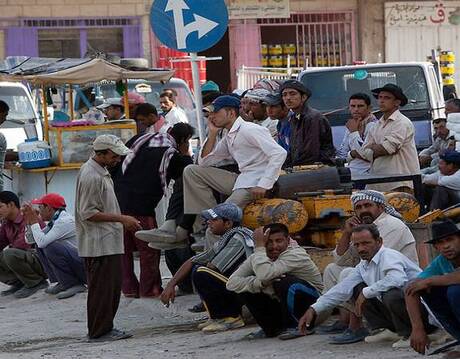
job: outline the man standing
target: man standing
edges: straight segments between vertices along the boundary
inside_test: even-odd
[[[7,147],[7,142],[5,136],[0,131],[0,187],[0,191],[3,191],[4,182],[3,179],[3,172],[6,153]],[[9,107],[7,103],[3,101],[0,100],[0,126],[5,122],[9,112]]]
[[[379,107],[383,115],[369,134],[366,142],[362,148],[358,150],[352,150],[349,155],[353,158],[358,158],[367,161],[371,163],[370,174],[374,176],[397,175],[416,175],[420,173],[418,157],[415,142],[415,133],[414,126],[410,120],[399,111],[399,108],[405,106],[408,102],[407,98],[399,87],[393,84],[387,84],[383,87],[372,90],[373,95],[378,99]],[[385,191],[389,191],[407,188],[413,188],[412,180],[403,182],[392,182],[373,185],[368,187],[376,190]]]
[[[286,106],[291,112],[289,119],[291,129],[290,138],[290,147],[286,161],[285,166],[288,167],[313,164],[319,162],[329,164],[336,153],[333,144],[331,127],[327,119],[318,111],[309,107],[308,100],[312,94],[301,82],[294,80],[287,80],[281,85],[280,90],[283,100]]]
[[[17,298],[25,298],[30,296],[39,290],[48,287],[45,273],[37,255],[30,245],[25,242],[25,230],[26,222],[20,210],[19,199],[13,192],[3,190],[0,194],[0,219],[2,220],[0,228],[0,281],[11,286],[10,288],[1,292],[1,296],[13,295]]]
[[[87,275],[88,291],[87,305],[88,327],[88,339],[93,340],[116,340],[128,338],[130,334],[118,330],[113,327],[113,320],[117,311],[120,297],[122,280],[121,269],[121,257],[124,252],[123,243],[123,228],[133,232],[142,228],[138,220],[130,216],[122,215],[115,194],[111,177],[106,167],[112,167],[121,161],[121,156],[127,155],[130,151],[119,138],[113,135],[102,135],[97,137],[93,144],[95,155],[86,162],[81,168],[77,178],[75,202],[76,226],[79,255],[84,258]]]
[[[164,92],[160,94],[160,106],[163,112],[162,116],[163,115],[165,119],[165,123],[161,128],[159,132],[164,133],[168,131],[171,127],[180,122],[188,123],[188,120],[186,114],[182,109],[177,106],[176,101],[176,96],[172,92],[168,92],[164,91]]]
[[[377,120],[375,116],[372,113],[371,100],[368,95],[361,93],[356,93],[349,98],[349,110],[352,117],[346,124],[344,136],[340,147],[338,151],[338,157],[346,159],[350,159],[348,163],[352,177],[368,173],[370,166],[370,162],[357,158],[353,158],[349,157],[351,150],[360,150],[365,141],[368,134],[371,130]]]
[[[117,98],[109,98],[101,105],[97,108],[103,110],[105,115],[106,115],[106,121],[112,121],[121,120],[125,119],[124,108],[122,104],[123,99]]]
[[[432,244],[440,254],[433,261],[406,289],[406,303],[412,324],[411,343],[412,348],[423,355],[429,343],[426,327],[422,319],[422,309],[421,298],[425,302],[446,331],[456,339],[460,341],[460,274],[458,270],[460,266],[460,231],[454,222],[449,219],[432,223],[432,239],[426,242]],[[448,358],[460,358],[460,351],[449,353]]]

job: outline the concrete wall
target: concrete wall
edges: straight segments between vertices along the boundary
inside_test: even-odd
[[[326,11],[349,10],[356,10],[357,6],[358,0],[320,0],[322,1],[314,0],[291,0],[290,4],[291,12],[294,11],[308,12],[311,11]]]
[[[384,1],[380,0],[358,0],[358,37],[359,51],[362,60],[367,61],[368,63],[385,62],[385,42],[384,19]]]

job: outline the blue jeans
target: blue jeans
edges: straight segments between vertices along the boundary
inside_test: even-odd
[[[432,287],[430,293],[424,293],[422,297],[440,323],[441,323],[445,330],[456,339],[460,341],[460,285],[450,285],[452,286],[436,287]]]

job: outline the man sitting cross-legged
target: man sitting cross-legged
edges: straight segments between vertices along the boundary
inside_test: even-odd
[[[374,224],[363,224],[352,229],[352,242],[362,260],[343,281],[339,283],[318,299],[306,312],[299,322],[299,330],[304,331],[313,326],[317,315],[353,298],[355,305],[355,311],[358,316],[364,316],[371,330],[385,329],[370,337],[378,337],[384,335],[392,334],[395,342],[392,347],[402,347],[409,344],[408,340],[411,330],[410,320],[406,309],[403,288],[410,281],[416,278],[421,271],[416,264],[398,251],[382,246],[382,239],[377,228]],[[423,312],[424,321],[427,322],[427,313]],[[365,340],[370,343],[376,340]]]
[[[214,332],[237,328],[244,326],[244,322],[241,318],[241,305],[238,299],[237,294],[226,289],[228,278],[244,261],[253,251],[252,231],[240,226],[242,218],[242,209],[231,203],[224,203],[202,212],[202,216],[207,220],[210,231],[215,235],[221,236],[218,242],[206,251],[191,258],[183,264],[170,281],[164,290],[160,298],[163,303],[167,305],[175,300],[175,287],[192,272],[192,281],[209,314],[209,320],[198,327],[205,332]]]
[[[320,272],[305,250],[289,237],[288,229],[284,224],[274,223],[258,229],[254,233],[255,251],[238,269],[228,280],[227,289],[239,293],[239,297],[247,307],[263,330],[249,334],[249,338],[272,337],[280,335],[280,339],[291,339],[301,335],[296,329],[298,320],[309,306],[315,302],[319,296],[322,289],[322,281]]]

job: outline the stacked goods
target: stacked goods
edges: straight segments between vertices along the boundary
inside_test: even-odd
[[[447,127],[454,136],[456,143],[456,150],[460,152],[460,113],[451,113],[448,115],[447,122]]]
[[[273,45],[261,44],[261,55],[262,60],[261,62],[263,67],[268,67],[279,68],[288,66],[293,67],[297,66],[296,44],[271,44]]]
[[[446,86],[450,85],[454,85],[455,63],[455,54],[451,51],[442,51],[440,57],[440,68],[443,80],[443,85]]]

